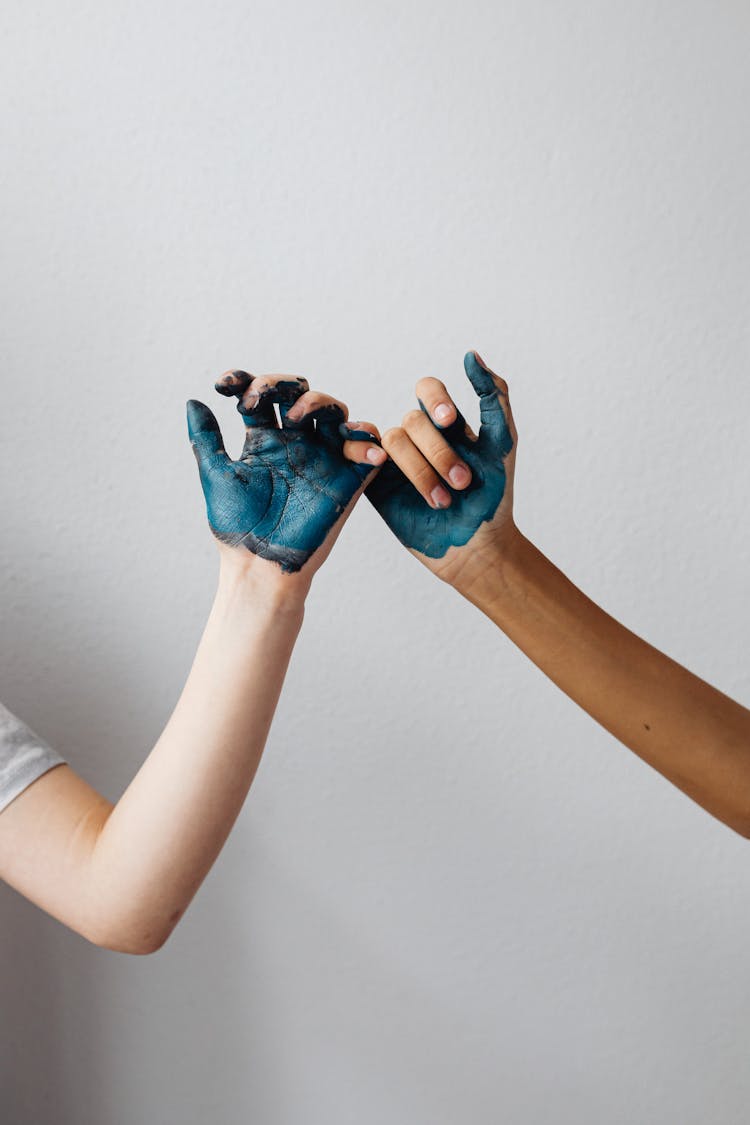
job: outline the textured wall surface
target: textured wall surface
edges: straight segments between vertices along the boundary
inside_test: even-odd
[[[635,630],[744,703],[750,703],[748,470],[750,255],[750,10],[744,0],[399,1],[5,2],[3,6],[0,329],[2,506],[0,696],[114,799],[156,739],[179,692],[212,597],[216,566],[182,414],[186,397],[213,397],[212,378],[229,366],[298,372],[349,402],[353,416],[397,422],[421,374],[447,378],[468,410],[460,357],[474,345],[509,379],[520,439],[516,492],[518,525],[586,591]],[[317,581],[261,771],[228,847],[171,941],[152,959],[96,951],[5,889],[0,894],[3,1121],[11,1125],[289,1125],[706,1124],[746,1123],[750,1091],[750,845],[704,814],[585,717],[476,612],[417,565],[362,503]],[[229,402],[213,404],[236,450],[241,428]]]

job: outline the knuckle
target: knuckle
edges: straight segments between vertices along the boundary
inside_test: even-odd
[[[400,427],[392,427],[383,434],[382,441],[383,446],[386,450],[394,448],[402,444],[406,436],[405,431]]]
[[[403,428],[408,431],[413,429],[420,425],[424,417],[421,410],[414,408],[406,413],[403,418],[402,423]]]
[[[459,463],[460,459],[453,451],[448,448],[436,446],[425,454],[441,475],[445,475],[455,464]]]
[[[300,376],[280,374],[264,376],[265,381],[272,385],[281,384],[288,384],[294,386],[304,392],[309,391],[310,387],[308,380]]]
[[[419,490],[429,493],[437,482],[436,474],[430,466],[423,464],[416,468],[409,474],[413,482]]]

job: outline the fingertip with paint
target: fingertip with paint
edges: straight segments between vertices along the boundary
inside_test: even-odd
[[[198,400],[189,399],[186,403],[186,415],[189,432],[191,436],[200,428],[201,423],[205,421],[207,414],[209,414],[208,409],[203,403]]]
[[[240,397],[251,383],[254,378],[247,372],[238,369],[225,372],[214,384],[215,390],[219,393],[228,397],[236,395]]]
[[[488,369],[480,359],[479,354],[474,349],[467,351],[464,357],[464,369],[470,376],[472,372],[487,372]]]

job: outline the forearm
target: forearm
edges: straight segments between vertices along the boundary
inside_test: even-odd
[[[301,600],[268,599],[265,592],[253,587],[252,576],[223,567],[218,592],[183,693],[160,739],[98,834],[90,859],[88,885],[103,926],[121,935],[132,932],[133,947],[160,945],[181,916],[218,854],[240,810],[259,764],[303,614]]]
[[[0,876],[48,912],[95,943],[128,952],[150,952],[164,942],[216,858],[240,810],[259,763],[303,613],[304,584],[297,582],[292,588],[268,581],[259,584],[253,567],[244,567],[224,559],[216,598],[182,695],[161,737],[119,802],[114,807],[65,765],[41,777],[4,810],[0,819]]]
[[[524,537],[518,533],[502,556],[491,557],[466,580],[461,592],[484,612],[559,687],[612,734],[702,806],[743,835],[750,835],[750,712],[630,632],[590,600]]]

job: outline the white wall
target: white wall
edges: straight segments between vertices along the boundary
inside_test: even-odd
[[[474,345],[509,379],[521,438],[516,489],[519,526],[598,601],[686,665],[748,704],[750,176],[750,10],[744,0],[372,2],[110,2],[4,0],[2,94],[2,513],[0,695],[112,798],[121,791],[158,734],[179,691],[212,596],[216,563],[183,422],[184,399],[206,397],[239,445],[239,419],[210,387],[227,366],[299,372],[349,402],[354,416],[397,422],[420,375],[446,377],[468,409],[460,357]],[[173,939],[152,959],[130,959],[90,948],[6,889],[0,897],[3,1119],[9,1125],[288,1125],[705,1124],[745,1123],[750,1092],[750,846],[700,811],[576,710],[483,619],[411,560],[363,502],[318,579],[261,772],[229,845]]]

